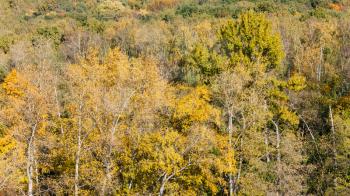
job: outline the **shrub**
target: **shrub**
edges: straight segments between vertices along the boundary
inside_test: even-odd
[[[200,7],[199,9],[198,5],[192,4],[184,4],[186,5],[182,5],[177,8],[176,13],[178,15],[180,15],[184,17],[191,17],[195,14],[197,14],[201,12]]]
[[[7,53],[9,51],[10,47],[10,46],[13,42],[13,39],[9,36],[2,36],[4,37],[0,37],[0,49],[5,53]]]
[[[276,4],[273,3],[269,1],[265,1],[260,3],[257,5],[256,11],[259,12],[267,12],[271,13],[276,11],[277,9],[277,8]]]
[[[148,7],[148,9],[152,11],[156,11],[163,10],[163,9],[175,7],[178,3],[178,1],[176,0],[151,0],[147,7]]]
[[[62,34],[58,29],[57,27],[44,27],[42,28],[38,28],[37,31],[37,36],[53,41],[53,42],[56,48],[61,42],[62,36]],[[34,40],[35,42],[35,37]]]

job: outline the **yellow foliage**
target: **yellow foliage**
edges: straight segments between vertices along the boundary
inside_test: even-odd
[[[97,10],[101,13],[99,14],[115,14],[120,11],[123,11],[125,8],[122,3],[121,1],[109,0],[104,0],[97,6]]]
[[[122,53],[119,49],[115,49],[108,52],[103,64],[101,64],[101,68],[103,69],[102,73],[102,82],[105,82],[107,86],[108,85],[115,85],[117,81],[126,81],[130,76],[129,64],[128,57]]]
[[[287,101],[289,99],[286,93],[277,89],[272,89],[269,91],[269,95],[273,98],[281,101]]]
[[[177,5],[179,1],[177,0],[151,0],[148,6],[148,10],[149,9],[153,11],[156,11],[161,10],[166,8],[170,8],[175,6]]]
[[[16,147],[16,142],[12,136],[8,135],[3,136],[5,137],[0,137],[0,158],[3,154],[4,155],[9,152]]]
[[[298,125],[299,123],[299,119],[297,115],[293,112],[290,111],[286,106],[282,106],[280,109],[280,115],[281,119],[282,119],[287,122],[288,122],[292,125]]]
[[[210,104],[211,95],[209,90],[204,86],[200,86],[193,89],[189,89],[185,87],[183,87],[185,91],[189,91],[189,93],[178,99],[177,104],[176,102],[175,109],[174,118],[178,119],[182,119],[183,123],[183,128],[187,128],[193,123],[203,123],[212,120],[215,122],[219,122],[218,117],[219,119],[220,111]]]
[[[7,76],[4,80],[2,87],[5,91],[6,94],[12,96],[16,97],[20,97],[24,95],[24,92],[23,92],[26,86],[26,83],[17,72],[14,68]]]
[[[296,74],[294,75],[293,76],[289,78],[288,83],[288,88],[292,90],[297,91],[303,90],[306,86],[306,78],[303,76]]]

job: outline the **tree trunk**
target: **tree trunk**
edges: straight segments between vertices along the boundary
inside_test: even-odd
[[[264,137],[265,148],[266,158],[267,163],[271,162],[270,161],[269,145],[269,130],[266,124],[265,128]],[[267,102],[265,99],[264,101],[264,110],[267,114],[268,110]]]
[[[191,165],[191,163],[189,160],[188,164],[183,167],[179,170],[178,171],[174,171],[173,173],[168,176],[166,172],[165,171],[162,179],[162,183],[159,191],[159,196],[163,196],[164,195],[165,187],[166,183],[171,179],[177,174],[180,173]]]
[[[167,181],[167,175],[166,173],[163,177],[162,182],[159,193],[159,196],[163,196],[164,194],[165,189],[165,185]]]
[[[110,143],[108,149],[109,147],[108,153],[106,159],[107,157],[106,163],[106,167],[105,171],[106,175],[103,182],[102,193],[102,195],[106,195],[105,194],[107,187],[108,184],[110,180],[111,176],[110,169],[111,171],[111,163],[112,147],[114,139],[113,134],[112,132],[111,134]]]
[[[28,145],[27,154],[27,169],[28,187],[28,196],[32,196],[33,194],[33,162],[34,158],[33,151],[33,144],[35,137],[36,128],[37,124],[35,124],[32,128],[31,132],[31,136],[30,136]]]
[[[110,131],[110,135],[108,149],[106,164],[106,168],[105,171],[106,175],[104,179],[102,190],[102,195],[104,195],[106,191],[107,188],[106,187],[110,181],[111,177],[111,168],[113,167],[112,162],[112,153],[114,144],[114,140],[115,132],[116,132],[120,117],[120,115],[118,115],[118,117],[114,120],[113,125],[113,126]]]
[[[332,148],[333,154],[333,165],[334,173],[336,173],[337,169],[337,163],[336,156],[337,158],[336,141],[336,135],[335,131],[333,115],[331,106],[329,104],[329,112],[331,124],[332,136],[332,146],[333,150]],[[338,186],[337,185],[336,177],[334,177],[334,187]]]
[[[277,158],[277,174],[278,178],[277,185],[277,194],[280,195],[281,191],[281,154],[280,149],[281,137],[278,125],[276,122],[272,121],[273,125],[274,124],[276,131],[276,142]]]
[[[74,195],[77,196],[79,192],[79,167],[80,159],[81,143],[81,137],[79,134],[78,139],[78,148],[76,153],[75,164],[75,176],[74,191]]]
[[[110,158],[111,154],[109,154],[107,158],[108,159],[106,165],[106,171],[105,169],[106,174],[105,178],[104,178],[102,190],[101,193],[102,191],[102,195],[105,195],[106,189],[111,177],[110,168],[111,170],[111,159],[110,161],[111,157]]]
[[[33,184],[32,175],[33,171],[32,164],[30,162],[32,161],[28,160],[27,165],[27,170],[28,186],[28,196],[32,196],[33,194]],[[31,159],[31,157],[27,157],[30,159]]]
[[[232,140],[233,124],[232,120],[233,116],[231,112],[229,114],[228,124],[229,140],[229,148],[232,148]],[[234,182],[233,175],[230,171],[229,178],[229,195],[232,196],[233,196],[234,188]],[[232,168],[231,161],[229,167],[231,171]]]
[[[246,129],[246,120],[244,115],[242,111],[241,113],[242,117],[243,125],[241,132],[240,143],[240,147],[239,164],[237,174],[235,181],[236,183],[234,189],[234,195],[237,195],[238,187],[238,183],[241,175],[243,160],[243,149],[244,133]]]
[[[269,146],[269,138],[268,140],[269,135],[269,131],[267,127],[265,127],[265,136],[264,140],[265,146],[266,156],[265,154],[267,163],[271,162],[270,161]]]
[[[61,118],[60,105],[58,95],[57,88],[55,87],[54,86],[55,98],[57,112],[57,116],[60,120]],[[64,133],[64,131],[62,123],[60,123],[60,129],[62,136]]]
[[[77,150],[75,160],[75,170],[74,187],[74,195],[77,196],[79,193],[79,170],[80,158],[82,143],[82,109],[82,105],[80,105],[80,111],[78,123],[78,131],[77,135],[78,139],[77,144]]]
[[[76,153],[75,164],[75,178],[74,191],[74,195],[77,196],[79,192],[79,166],[80,160],[81,144],[81,136],[79,132],[78,134],[78,148]]]
[[[305,120],[301,115],[300,118],[302,120],[306,127],[311,137],[315,147],[318,157],[320,162],[323,163],[323,161],[320,155],[320,150],[319,152],[318,146],[316,140],[316,139],[313,134],[310,128]]]
[[[234,195],[237,195],[238,187],[238,183],[241,175],[243,160],[242,149],[243,151],[243,135],[240,139],[240,149],[241,153],[240,151],[239,164],[236,178],[235,180],[236,184],[234,188]]]
[[[33,168],[35,171],[36,182],[38,190],[36,191],[41,192],[39,182],[39,176],[37,164],[37,161],[34,155],[33,158]],[[33,153],[35,156],[36,152],[35,149],[35,145],[33,142]]]
[[[321,45],[320,52],[320,63],[318,64],[317,71],[317,80],[320,81],[321,79],[322,71],[323,57],[323,48]]]

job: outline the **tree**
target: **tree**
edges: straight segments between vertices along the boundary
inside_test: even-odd
[[[260,65],[264,66],[262,70],[264,72],[279,66],[284,56],[281,43],[280,36],[272,31],[271,24],[265,17],[263,14],[258,14],[251,11],[241,14],[236,21],[230,21],[220,29],[218,35],[222,53],[230,59],[230,66],[234,66],[238,63],[254,66],[258,69]]]
[[[209,84],[213,77],[221,72],[224,62],[222,58],[218,54],[214,52],[209,50],[204,44],[199,43],[194,46],[194,48],[188,56],[185,56],[181,63],[182,72],[182,76],[183,80],[190,84]]]
[[[156,186],[159,190],[159,195],[169,194],[184,193],[192,194],[196,192],[207,192],[215,194],[222,189],[226,191],[226,184],[223,178],[224,175],[235,171],[234,167],[228,168],[225,166],[230,165],[234,166],[233,152],[232,148],[228,148],[227,140],[209,124],[214,123],[218,123],[219,116],[219,111],[209,104],[211,95],[205,86],[194,88],[179,86],[175,91],[175,95],[174,100],[170,99],[172,101],[169,109],[172,111],[170,124],[166,126],[161,130],[154,132],[145,133],[141,143],[137,148],[136,163],[140,169],[139,173],[143,178],[145,183],[150,183],[148,187],[157,182]]]
[[[38,134],[40,134],[46,130],[48,114],[50,113],[50,104],[49,100],[45,98],[43,93],[40,90],[40,86],[37,86],[24,78],[22,75],[15,70],[13,70],[5,79],[2,87],[5,99],[7,103],[2,109],[2,119],[8,131],[16,138],[18,147],[23,150],[25,158],[26,169],[27,193],[29,195],[34,195],[34,180],[36,177],[36,184],[38,187],[38,182],[37,178],[39,174],[37,168],[37,152],[38,148],[36,139]],[[24,167],[19,169],[23,171]]]
[[[282,50],[280,38],[277,34],[272,33],[271,25],[264,16],[250,11],[242,14],[236,21],[230,21],[220,29],[219,34],[220,51],[228,60],[227,68],[219,75],[214,87],[218,89],[217,92],[228,117],[228,126],[230,142],[232,137],[233,119],[234,115],[238,126],[237,136],[240,142],[239,149],[235,150],[239,152],[238,171],[234,184],[234,191],[237,192],[240,183],[242,185],[241,190],[246,191],[251,190],[254,185],[250,185],[252,177],[258,174],[249,172],[249,168],[259,168],[260,172],[256,178],[260,178],[264,176],[264,172],[267,170],[267,175],[274,175],[263,167],[269,167],[270,162],[269,141],[268,131],[262,132],[264,126],[267,131],[271,122],[274,126],[276,133],[276,137],[277,183],[280,187],[281,161],[281,153],[280,149],[281,139],[280,128],[273,118],[277,117],[289,121],[294,125],[299,122],[295,114],[291,112],[287,103],[288,97],[284,92],[284,88],[289,85],[291,90],[300,90],[304,88],[305,79],[300,76],[293,77],[287,82],[282,81],[275,78],[272,71],[281,64],[284,54]],[[263,140],[254,144],[254,150],[247,149],[248,145],[245,143],[253,143],[250,139],[252,135]],[[261,184],[265,184],[265,188],[261,188],[266,192],[271,191],[268,180],[266,183],[263,178]],[[241,171],[243,160],[247,161],[250,167],[245,171]],[[256,159],[257,154],[266,158],[264,159]],[[283,102],[273,102],[282,98]],[[264,145],[266,152],[260,151]],[[278,107],[277,111],[274,107]],[[267,164],[263,164],[266,160]]]

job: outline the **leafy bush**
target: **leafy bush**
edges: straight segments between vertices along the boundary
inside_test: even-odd
[[[198,5],[192,4],[184,4],[186,5],[182,5],[177,8],[176,13],[178,15],[180,15],[184,17],[192,17],[193,15],[201,13],[201,10]]]
[[[9,36],[2,36],[4,37],[0,37],[0,49],[5,53],[7,53],[9,51],[10,47],[10,46],[13,42],[13,39]]]
[[[5,67],[4,66],[0,66],[0,82],[4,82],[3,81],[7,74],[7,71]]]
[[[327,14],[325,10],[326,9],[320,8],[318,8],[309,12],[310,16],[313,16],[317,18],[324,18],[322,19],[326,18]]]
[[[259,12],[268,12],[270,13],[278,11],[276,10],[278,9],[276,4],[269,1],[264,1],[260,3],[257,6],[256,11]]]
[[[100,19],[102,19],[115,18],[118,14],[119,12],[124,10],[125,8],[123,4],[121,2],[117,1],[105,0],[107,1],[104,1],[97,6],[97,11]]]
[[[53,41],[54,45],[57,47],[61,42],[62,36],[63,36],[62,34],[57,27],[44,27],[42,28],[38,28],[37,31],[37,36],[39,37]],[[35,42],[35,37],[34,40]]]
[[[104,32],[104,31],[106,27],[104,23],[104,22],[98,20],[94,18],[90,18],[87,20],[87,24],[89,28],[89,30],[93,32],[100,33]]]
[[[162,10],[167,8],[171,8],[177,5],[178,3],[178,1],[176,0],[151,0],[147,7],[148,7],[149,10],[153,11],[157,11]]]

